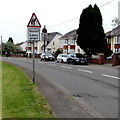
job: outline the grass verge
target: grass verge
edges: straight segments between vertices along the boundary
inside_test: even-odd
[[[2,118],[54,118],[52,112],[48,106],[47,103],[44,98],[40,93],[38,90],[36,85],[32,83],[29,79],[25,74],[24,72],[23,72],[18,68],[9,64],[3,62],[2,65]]]

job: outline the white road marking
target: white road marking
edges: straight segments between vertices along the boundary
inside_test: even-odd
[[[119,77],[109,75],[105,74],[102,74],[103,76],[112,78],[116,79],[120,79]]]
[[[21,60],[19,59],[13,59],[16,60]]]
[[[88,73],[92,73],[94,72],[86,70],[78,69],[78,71],[86,72]]]
[[[19,59],[22,61],[26,61],[26,59]]]
[[[89,67],[91,66],[86,66],[82,65],[84,66],[75,66],[78,67]]]
[[[55,64],[49,64],[47,65],[56,66],[56,64]]]
[[[45,63],[43,62],[36,62],[39,63]]]
[[[72,67],[62,66],[60,67],[65,68],[72,69]]]
[[[14,58],[9,58],[9,57],[6,59],[12,59]]]

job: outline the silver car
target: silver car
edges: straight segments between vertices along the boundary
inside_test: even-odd
[[[57,57],[57,63],[60,62],[62,63],[67,62],[68,55],[66,54],[59,54]]]
[[[43,61],[41,60],[48,61],[54,61],[55,59],[55,57],[50,53],[45,53],[47,52],[43,53],[40,55],[40,60]]]

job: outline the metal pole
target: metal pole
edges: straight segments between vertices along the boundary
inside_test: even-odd
[[[1,37],[1,56],[3,56],[2,51],[2,34]]]
[[[45,51],[45,32],[44,34],[44,53]]]
[[[34,40],[33,42],[33,83],[35,83],[35,57],[34,44]]]

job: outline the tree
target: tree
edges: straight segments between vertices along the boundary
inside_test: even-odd
[[[8,42],[10,42],[14,44],[13,39],[10,37],[9,36]]]
[[[54,54],[55,58],[60,54],[64,52],[63,51],[61,48],[58,48],[55,52]]]
[[[119,26],[120,24],[120,20],[118,18],[114,18],[112,21],[112,26],[115,27]]]
[[[20,46],[16,46],[16,48],[14,52],[16,53],[14,54],[20,54],[21,53],[22,55],[23,51],[22,48]]]
[[[84,50],[84,52],[88,55],[90,55],[98,53],[103,53],[106,47],[107,43],[106,38],[105,40],[105,35],[102,25],[102,16],[99,9],[95,3],[94,7],[91,6],[93,5],[89,5],[85,10],[84,8],[80,17],[80,21],[78,30],[77,31],[78,36],[77,41],[77,45],[81,47],[80,48]]]
[[[10,37],[8,41],[6,42],[8,43],[2,43],[2,54],[5,55],[5,54],[10,55],[10,54],[15,52],[16,48],[14,44],[12,39]]]

